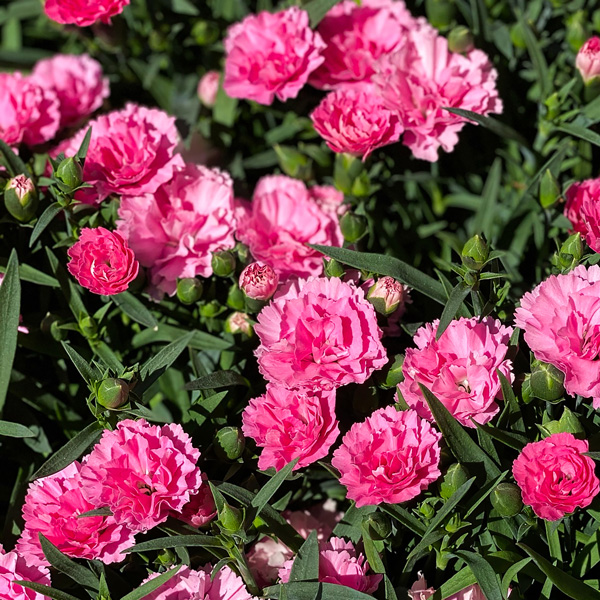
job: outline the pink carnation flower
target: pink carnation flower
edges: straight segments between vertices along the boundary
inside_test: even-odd
[[[425,420],[420,418],[414,410],[398,411],[391,405],[376,411],[362,423],[355,423],[344,437],[341,445],[334,453],[332,465],[341,472],[340,482],[348,488],[347,497],[356,501],[356,506],[375,505],[384,502],[394,504],[407,501],[417,496],[440,476],[439,464],[441,435]]]
[[[573,183],[568,189],[566,193],[566,203],[564,213],[567,218],[571,221],[574,231],[580,233],[590,248],[596,252],[600,252],[600,179],[589,179],[584,181]]]
[[[352,543],[336,536],[327,541],[319,542],[319,582],[328,583],[346,586],[367,594],[374,593],[383,577],[379,574],[367,575],[369,566],[364,555],[358,552]],[[289,559],[279,571],[279,577],[282,583],[288,583],[294,561]]]
[[[127,240],[142,265],[148,267],[154,294],[159,297],[164,293],[175,295],[177,279],[197,276],[208,277],[212,274],[211,260],[213,251],[234,246],[235,242],[233,235],[235,227],[232,181],[227,174],[218,170],[188,163],[184,168],[177,171],[169,182],[163,185],[153,194],[123,197],[118,211],[120,219],[117,223],[118,230]]]
[[[109,80],[103,76],[102,65],[86,54],[78,56],[57,54],[50,58],[38,61],[34,67],[32,74],[32,80],[39,84],[42,88],[53,91],[57,95],[60,105],[60,127],[76,125],[84,118],[91,114],[102,105],[104,99],[109,96]]]
[[[399,141],[403,129],[396,114],[385,108],[379,95],[368,89],[343,89],[329,93],[310,115],[315,129],[324,140],[329,148],[338,153],[343,152],[362,157],[364,161],[377,148]]]
[[[10,146],[17,146],[22,142],[30,146],[41,144],[52,139],[58,130],[60,121],[59,101],[56,95],[51,89],[47,89],[31,78],[25,77],[19,72],[12,73],[0,73],[0,139]]]
[[[447,152],[451,152],[458,141],[458,133],[468,121],[447,111],[443,107],[466,109],[483,115],[502,112],[502,102],[498,96],[496,85],[497,72],[492,66],[486,54],[479,50],[473,50],[465,55],[449,52],[447,40],[427,23],[408,32],[407,42],[395,53],[382,59],[378,67],[378,74],[373,78],[383,99],[384,106],[397,113],[404,130],[403,143],[410,148],[416,158],[435,162],[438,158],[438,150],[440,146]]]
[[[565,373],[564,388],[570,394],[593,398],[594,408],[600,408],[600,307],[600,267],[595,265],[587,269],[582,264],[568,274],[551,276],[540,284],[531,292],[526,293],[521,300],[521,305],[515,312],[515,324],[524,330],[525,340],[537,359],[551,364]]]
[[[68,249],[67,253],[71,260],[66,267],[82,286],[97,294],[112,295],[120,293],[128,289],[129,285],[137,276],[139,269],[139,264],[123,237],[117,232],[112,232],[102,227],[95,228],[82,228],[79,240]]]
[[[566,514],[571,513],[577,508],[583,508],[589,505],[600,490],[600,482],[595,473],[595,463],[590,457],[583,455],[590,450],[587,440],[576,439],[571,433],[556,433],[540,441],[527,444],[513,464],[513,475],[522,492],[523,502],[532,507],[536,515],[544,519],[553,521],[561,518]]]
[[[193,570],[186,566],[181,567],[177,574],[157,589],[144,597],[147,600],[190,600],[194,599],[203,600],[259,600],[249,594],[242,579],[227,566],[222,567],[211,580],[211,573],[213,568],[210,564],[199,570]],[[153,573],[144,582],[154,579],[160,573]]]
[[[324,62],[310,77],[309,84],[321,89],[333,89],[353,85],[357,87],[371,80],[377,60],[397,50],[404,44],[408,31],[416,26],[417,21],[413,18],[401,0],[364,0],[359,4],[351,0],[343,0],[331,9],[319,24],[317,30],[327,46],[323,51]]]
[[[593,36],[586,41],[580,49],[577,55],[575,63],[576,67],[580,73],[583,80],[586,84],[599,77],[600,77],[600,38],[597,36]]]
[[[216,102],[217,95],[219,87],[219,82],[221,75],[219,71],[212,70],[205,73],[201,78],[198,85],[197,92],[200,101],[207,107],[212,108]]]
[[[257,465],[263,470],[273,466],[277,471],[297,457],[300,459],[294,469],[302,468],[326,456],[339,434],[338,422],[335,415],[335,391],[315,390],[290,390],[277,386],[269,385],[265,394],[251,400],[242,415],[243,425],[242,430],[245,435],[254,439],[259,447],[263,448]]]
[[[434,588],[427,588],[427,583],[422,573],[419,573],[418,579],[411,588],[408,593],[410,600],[427,600],[436,593],[435,592]],[[486,600],[486,597],[478,584],[474,584],[448,597],[448,600]],[[509,588],[508,592],[508,596],[510,596],[511,591]]]
[[[175,151],[179,139],[174,119],[161,110],[147,108],[129,103],[125,108],[102,115],[88,124],[93,130],[83,172],[83,180],[93,188],[78,191],[75,197],[80,201],[91,204],[99,203],[111,194],[126,195],[137,195],[154,193],[163,184],[170,180],[176,168],[184,166],[183,159]],[[74,156],[79,148],[87,130],[87,126],[72,138],[60,144],[54,151],[54,156],[61,152],[68,156]]]
[[[193,493],[201,484],[200,469],[195,465],[201,453],[192,445],[191,440],[179,424],[151,425],[142,419],[137,421],[129,420],[121,421],[113,432],[105,430],[100,441],[85,460],[81,472],[84,496],[97,507],[109,507],[118,523],[128,524],[133,531],[145,531],[165,521],[172,512],[180,511],[190,500]]]
[[[481,319],[474,317],[470,319],[463,318],[452,321],[439,339],[435,339],[439,321],[421,327],[413,337],[418,349],[407,348],[403,369],[404,380],[399,386],[399,391],[409,406],[415,409],[420,416],[429,420],[434,419],[418,384],[424,384],[461,424],[467,427],[475,427],[474,422],[484,424],[491,420],[499,409],[496,399],[502,388],[496,370],[512,380],[512,362],[506,358],[512,328],[503,326],[498,320],[488,317]]]
[[[310,30],[308,13],[297,7],[293,7],[274,13],[263,11],[256,15],[249,15],[241,22],[230,27],[224,42],[226,54],[225,63],[224,90],[231,97],[252,100],[265,105],[271,104],[276,96],[281,101],[296,97],[307,81],[309,76],[323,61],[321,54],[324,44],[319,34]]]
[[[376,370],[382,367],[387,361],[386,352],[380,341],[381,335],[374,309],[365,299],[363,290],[336,278],[311,278],[306,281],[300,280],[290,284],[287,291],[276,296],[258,315],[255,330],[262,342],[256,351],[260,370],[267,380],[289,387],[306,387],[330,389],[351,383],[362,383]]]
[[[47,568],[43,566],[34,566],[27,563],[24,557],[14,551],[6,552],[0,543],[0,598],[3,600],[46,600],[48,596],[36,592],[15,583],[15,581],[26,581],[49,586],[51,583],[49,573]]]
[[[202,482],[197,492],[191,496],[190,501],[184,505],[181,511],[173,513],[173,517],[181,520],[194,527],[198,528],[203,526],[213,520],[217,514],[215,503],[206,475],[202,472]]]
[[[135,544],[134,534],[124,524],[117,522],[113,516],[102,516],[78,517],[82,514],[98,507],[90,502],[82,495],[81,464],[75,461],[58,473],[35,481],[29,487],[23,508],[25,527],[17,543],[17,549],[26,559],[29,564],[50,566],[44,556],[38,536],[40,532],[64,554],[74,558],[97,559],[107,564],[123,561],[127,555],[121,552]]]
[[[319,244],[331,246],[342,246],[343,240],[336,212],[330,204],[334,205],[340,197],[328,196],[324,193],[326,187],[307,189],[303,182],[283,175],[261,177],[254,191],[252,203],[238,201],[236,237],[247,245],[255,259],[271,266],[282,279],[292,277],[304,277],[321,274],[323,269],[322,254],[309,248],[307,244]]]
[[[44,10],[49,18],[61,24],[74,24],[81,27],[88,26],[98,21],[108,24],[111,22],[111,17],[121,13],[125,6],[129,5],[130,0],[45,0]]]

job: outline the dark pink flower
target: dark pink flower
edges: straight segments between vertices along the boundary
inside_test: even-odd
[[[34,566],[28,565],[25,559],[15,551],[6,552],[0,544],[0,597],[3,600],[47,600],[47,596],[36,592],[15,583],[15,581],[27,581],[49,586],[51,583],[48,569],[45,567]]]
[[[574,183],[569,187],[566,193],[566,203],[564,211],[565,216],[571,221],[574,231],[580,233],[590,248],[596,252],[600,252],[600,178],[598,179],[590,179]]]
[[[44,9],[49,18],[61,24],[73,24],[82,27],[91,25],[97,21],[100,21],[107,24],[111,22],[111,17],[121,13],[125,7],[131,2],[128,0],[45,0]]]
[[[252,299],[265,301],[271,298],[277,289],[279,278],[276,272],[269,266],[258,262],[254,262],[245,267],[240,275],[239,282],[239,286],[246,295]]]
[[[190,501],[184,505],[181,511],[175,512],[172,516],[181,520],[196,528],[201,527],[214,519],[217,514],[213,496],[206,475],[202,472],[202,482],[197,492],[191,496]]]
[[[139,264],[133,252],[129,247],[119,232],[112,232],[102,227],[95,228],[82,228],[79,240],[66,252],[71,259],[67,266],[69,271],[82,286],[97,294],[112,295],[125,291],[138,274]]]

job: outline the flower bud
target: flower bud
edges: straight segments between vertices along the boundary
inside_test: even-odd
[[[540,183],[540,203],[543,208],[549,208],[557,201],[561,194],[560,185],[550,170],[548,168],[542,176]]]
[[[216,102],[217,94],[219,87],[220,72],[212,70],[204,74],[201,78],[198,85],[197,93],[200,100],[207,108],[212,108]]]
[[[492,492],[490,498],[493,506],[502,517],[512,517],[516,515],[522,510],[523,505],[520,488],[513,483],[499,483]]]
[[[201,304],[199,308],[199,311],[202,316],[208,318],[212,318],[217,316],[226,309],[216,300],[211,300],[210,302],[206,302]]]
[[[227,319],[225,323],[225,331],[232,334],[242,333],[250,337],[253,335],[253,328],[246,313],[237,311],[231,314]]]
[[[234,250],[238,262],[243,266],[245,266],[252,262],[252,257],[249,250],[248,246],[240,242],[238,242],[235,247]]]
[[[453,23],[455,12],[455,5],[453,0],[426,0],[425,7],[427,19],[431,25],[437,29],[444,30],[448,28]]]
[[[233,283],[228,291],[227,300],[227,306],[235,310],[243,311],[245,306],[245,296],[243,292],[239,287],[237,283]]]
[[[80,319],[79,324],[80,329],[82,334],[87,338],[93,338],[97,335],[98,329],[97,323],[91,316],[85,315]]]
[[[55,341],[62,341],[66,339],[68,334],[66,329],[61,328],[61,319],[55,315],[47,315],[42,322],[42,329],[44,332],[44,326],[48,328],[47,330],[51,336]]]
[[[404,299],[405,293],[405,289],[403,285],[392,277],[386,276],[381,278],[369,288],[367,295],[367,300],[373,305],[377,312],[385,316],[388,316],[396,311]]]
[[[341,231],[345,240],[350,243],[354,243],[361,239],[367,233],[367,221],[365,217],[348,211],[342,215],[339,221]]]
[[[454,463],[448,468],[441,484],[440,485],[440,494],[443,499],[448,500],[469,478],[469,474],[465,467],[459,463]]]
[[[238,509],[233,507],[226,503],[225,503],[218,514],[218,521],[223,531],[230,533],[234,533],[239,531],[243,523],[243,513]]]
[[[302,153],[295,148],[290,146],[282,146],[277,144],[273,147],[279,159],[279,163],[284,173],[292,177],[304,180],[310,179],[312,175],[312,160],[306,155]]]
[[[219,37],[219,29],[215,23],[202,20],[197,22],[192,26],[191,35],[198,45],[203,46],[213,44]]]
[[[211,266],[214,274],[220,277],[228,277],[232,275],[235,270],[236,264],[236,260],[234,254],[228,250],[222,250],[213,252]]]
[[[463,54],[470,52],[474,47],[473,35],[467,27],[460,25],[453,28],[448,35],[448,47],[450,51]]]
[[[229,461],[235,461],[242,455],[245,448],[245,438],[240,428],[228,426],[230,427],[224,427],[217,431],[213,440],[215,453],[219,459]]]
[[[480,235],[476,234],[464,244],[461,254],[461,259],[464,266],[471,270],[480,271],[483,267],[489,256],[489,248],[484,239]]]
[[[55,173],[56,179],[63,183],[69,190],[73,190],[79,186],[80,186],[83,180],[83,170],[78,158],[73,157],[69,157],[61,161]]]
[[[38,197],[32,180],[22,174],[14,177],[7,182],[4,193],[4,200],[6,208],[11,215],[20,222],[27,222],[33,218],[38,205]]]
[[[328,278],[335,277],[341,277],[346,273],[343,267],[337,260],[324,257],[323,260],[324,269],[324,273]]]
[[[577,266],[583,255],[584,251],[584,244],[580,233],[576,232],[568,238],[562,245],[559,251],[552,256],[551,263],[562,272],[565,273],[571,270]]]
[[[561,398],[565,392],[563,384],[565,375],[554,366],[547,363],[536,361],[536,364],[533,366],[530,381],[530,389],[534,397],[550,402],[555,401]]]
[[[570,433],[577,437],[582,437],[585,431],[578,418],[566,407],[565,407],[562,415],[559,420],[550,421],[542,425],[540,429],[545,436],[548,436],[557,433]]]
[[[258,262],[254,262],[244,268],[239,279],[239,286],[248,298],[261,301],[266,301],[270,299],[277,289],[279,278],[276,272],[268,265]]]
[[[600,37],[594,36],[585,42],[579,50],[576,59],[575,64],[585,84],[587,85],[596,78],[600,77]]]
[[[99,404],[104,407],[110,409],[116,409],[127,403],[129,394],[129,384],[124,380],[116,378],[107,378],[100,383],[96,392],[96,397]]]
[[[380,512],[373,512],[363,517],[363,522],[370,536],[374,540],[384,540],[391,534],[392,530],[390,519],[384,514]]]
[[[201,298],[203,291],[203,284],[198,278],[185,278],[177,281],[177,286],[176,291],[178,299],[184,304],[189,305],[196,303]]]

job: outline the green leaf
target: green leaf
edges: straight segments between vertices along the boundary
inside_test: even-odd
[[[309,14],[310,26],[314,30],[320,22],[331,8],[335,6],[340,0],[311,0],[302,7]]]
[[[137,348],[147,344],[158,342],[172,342],[178,339],[187,332],[182,329],[168,325],[161,324],[156,328],[147,329],[135,335],[132,340],[133,347]],[[232,342],[209,334],[201,331],[193,330],[193,335],[189,343],[190,347],[197,350],[225,350],[231,348]]]
[[[182,565],[180,565],[148,581],[122,598],[120,600],[140,600],[148,595],[160,587],[169,580],[176,575]]]
[[[380,508],[394,518],[414,533],[421,537],[425,534],[426,528],[416,517],[403,508],[398,505],[383,504]]]
[[[19,438],[36,437],[37,434],[32,431],[27,427],[18,423],[11,422],[0,420],[0,436]]]
[[[363,253],[341,248],[310,244],[308,245],[314,249],[345,264],[363,270],[392,277],[431,298],[441,304],[445,305],[448,297],[441,283],[404,262],[396,258],[384,255],[371,253]]]
[[[197,534],[198,535],[183,535],[162,537],[137,544],[123,551],[130,553],[156,551],[169,548],[186,547],[213,547],[222,548],[223,544],[217,537]]]
[[[529,145],[528,141],[519,133],[509,126],[490,116],[485,116],[475,112],[459,108],[443,107],[443,109],[451,113],[465,118],[475,122],[481,125],[504,139],[511,139],[517,142],[523,146],[528,147]]]
[[[313,530],[299,550],[293,562],[289,579],[290,582],[305,581],[318,581],[319,575],[319,548],[317,536],[317,531]]]
[[[173,0],[172,5],[172,9],[174,13],[185,15],[195,16],[199,15],[199,11],[197,7],[189,0]]]
[[[102,373],[92,364],[87,361],[69,344],[63,341],[61,343],[65,351],[80,374],[87,383],[90,383],[94,381],[98,381],[102,379]]]
[[[4,406],[9,385],[14,358],[16,350],[19,321],[21,289],[18,268],[18,260],[16,250],[12,249],[5,276],[0,287],[0,415]]]
[[[6,165],[11,176],[15,176],[20,174],[24,174],[29,177],[30,175],[28,168],[19,156],[0,138],[0,153],[4,156]]]
[[[398,600],[396,592],[388,576],[384,573],[385,596],[385,600]]]
[[[249,386],[248,380],[237,372],[230,370],[226,370],[208,374],[193,381],[187,383],[183,388],[187,390],[197,390],[216,389],[238,385]]]
[[[584,140],[589,142],[596,146],[600,146],[600,135],[586,128],[582,127],[578,125],[570,124],[562,124],[562,125],[555,127],[555,129]]]
[[[58,281],[64,296],[67,301],[76,320],[79,321],[82,315],[87,315],[88,313],[82,301],[78,290],[74,282],[69,277],[58,259],[54,254],[50,248],[46,246],[45,250],[53,272]]]
[[[600,600],[600,592],[551,564],[548,560],[524,544],[516,544],[528,554],[542,571],[558,589],[569,597],[575,600]]]
[[[469,294],[471,290],[471,286],[467,285],[464,281],[460,281],[452,290],[447,302],[444,307],[439,323],[436,334],[436,340],[439,339],[458,312],[464,300]]]
[[[140,376],[143,381],[151,375],[161,369],[166,369],[175,361],[188,345],[194,333],[190,332],[161,349],[158,353],[143,364],[140,369]]]
[[[454,575],[440,586],[437,591],[441,600],[444,600],[456,594],[467,587],[476,583],[477,581],[473,573],[469,567],[465,567]]]
[[[102,435],[103,427],[97,422],[93,422],[81,431],[48,459],[31,477],[31,481],[57,473],[79,458],[88,448],[96,443]]]
[[[361,525],[362,538],[365,554],[371,570],[376,573],[385,574],[385,567],[381,558],[381,556],[374,541],[370,535],[367,525],[363,522]],[[380,540],[378,543],[380,547],[382,547],[382,543]]]
[[[30,238],[29,243],[29,247],[31,248],[45,229],[52,221],[56,215],[64,209],[57,203],[52,203],[44,211],[37,221]]]
[[[221,77],[214,106],[213,107],[213,117],[214,121],[227,127],[232,127],[235,122],[238,104],[238,99],[228,96],[224,90],[222,78]]]
[[[482,192],[482,198],[481,203],[474,217],[473,228],[474,233],[483,233],[488,240],[492,240],[492,229],[497,213],[496,207],[499,193],[502,173],[502,161],[497,157],[491,167]]]
[[[86,589],[92,590],[97,592],[99,588],[99,580],[90,570],[72,560],[64,554],[55,546],[42,534],[38,532],[38,535],[43,553],[50,564],[59,571],[63,573]]]
[[[532,561],[531,557],[529,557],[519,561],[511,566],[503,575],[501,585],[501,589],[506,593],[510,587],[510,585],[520,571],[525,567]]]
[[[358,591],[350,587],[329,583],[294,582],[276,586],[267,587],[264,591],[266,598],[283,599],[282,590],[285,590],[287,600],[373,600],[373,596]]]
[[[54,600],[80,600],[80,599],[60,590],[41,584],[28,581],[18,581],[14,582],[25,588],[31,589],[42,595],[42,596],[50,598]]]
[[[503,600],[503,598],[498,577],[491,565],[480,555],[469,551],[459,550],[454,552],[455,555],[465,561],[473,573],[487,600]]]
[[[273,496],[292,472],[293,469],[299,461],[299,456],[286,465],[273,476],[254,497],[251,502],[252,507],[256,508],[256,516],[258,516]]]
[[[125,314],[135,321],[147,327],[154,328],[158,327],[158,323],[156,319],[141,301],[132,294],[128,292],[124,292],[113,296],[111,298],[115,305],[121,309]]]
[[[465,430],[431,391],[421,384],[418,384],[428,404],[437,424],[443,435],[450,449],[459,462],[467,466],[474,472],[482,472],[481,466],[484,472],[486,481],[496,478],[502,473],[492,460],[473,440]]]
[[[536,38],[528,22],[523,17],[520,22],[525,42],[534,67],[537,72],[541,98],[543,100],[548,96],[551,82],[548,70],[548,66],[538,40]]]
[[[81,161],[85,161],[89,147],[91,139],[92,131],[91,125],[87,130],[85,135],[75,156],[77,158],[81,160]]]

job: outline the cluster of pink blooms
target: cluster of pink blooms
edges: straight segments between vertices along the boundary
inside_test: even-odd
[[[401,135],[415,157],[433,162],[437,160],[440,147],[449,153],[458,141],[458,133],[468,120],[444,110],[448,107],[464,109],[484,115],[503,112],[496,88],[497,73],[484,52],[474,49],[464,55],[449,51],[447,40],[423,19],[412,17],[401,0],[366,0],[358,4],[350,0],[344,0],[330,10],[314,32],[310,30],[307,13],[295,7],[273,14],[265,12],[250,16],[230,28],[225,43],[226,54],[224,88],[230,96],[271,104],[276,96],[281,101],[296,97],[303,86],[308,83],[320,89],[332,90],[311,114],[315,128],[332,150],[366,157],[376,148],[399,141]]]

